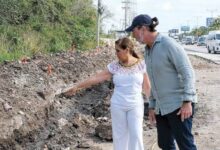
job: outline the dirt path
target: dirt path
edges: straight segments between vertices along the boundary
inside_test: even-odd
[[[198,112],[194,120],[195,120],[194,132],[196,133],[196,137],[195,135],[197,146],[198,144],[198,149],[203,150],[220,150],[220,97],[220,91],[219,93],[220,85],[220,67],[215,65],[211,65],[213,66],[207,66],[207,68],[203,68],[198,70],[196,70],[197,78],[197,84],[199,96],[199,99]]]
[[[190,58],[195,70],[197,79],[196,80],[196,85],[198,93],[198,103],[196,106],[196,113],[194,119],[193,132],[198,150],[220,150],[220,90],[219,92],[220,86],[220,66],[215,64],[210,63],[206,60],[199,58],[194,57],[190,57]],[[144,126],[144,142],[145,150],[159,150],[157,143],[157,137],[155,128],[149,128],[149,122],[145,119]],[[112,150],[112,143],[102,143],[100,148],[107,150]]]
[[[197,80],[196,81],[196,85],[198,93],[198,103],[196,106],[196,113],[194,119],[193,131],[195,139],[195,140],[198,150],[220,150],[220,102],[220,91],[219,93],[220,85],[220,66],[214,64],[208,63],[207,62],[207,61],[192,57],[191,56],[191,60],[194,66],[196,73]],[[156,144],[150,149],[155,150],[159,150],[159,149]]]

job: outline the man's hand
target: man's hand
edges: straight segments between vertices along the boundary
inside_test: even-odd
[[[177,115],[181,115],[181,120],[183,123],[184,119],[190,118],[188,117],[191,117],[192,113],[192,106],[191,102],[183,102],[182,106],[177,114]]]
[[[150,121],[151,125],[155,125],[156,123],[155,110],[151,108],[149,108],[149,116],[148,117]]]

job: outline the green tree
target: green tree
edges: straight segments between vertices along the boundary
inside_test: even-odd
[[[220,17],[219,17],[215,19],[214,23],[210,26],[210,30],[220,30]]]
[[[198,36],[199,38],[199,36],[208,34],[209,29],[207,27],[203,26],[202,26],[198,28],[194,28],[191,32],[191,35]]]
[[[94,48],[96,44],[95,42],[96,22],[96,9],[93,5],[92,0],[0,0],[0,45],[0,53],[8,57],[11,53],[13,55],[12,59],[16,59],[22,55],[30,55],[34,53],[41,52],[54,52],[66,50],[71,49],[69,48],[74,47],[79,50],[84,50]],[[15,57],[14,53],[18,54]]]

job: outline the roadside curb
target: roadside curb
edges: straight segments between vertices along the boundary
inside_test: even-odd
[[[220,62],[215,61],[211,59],[202,56],[204,56],[198,55],[198,54],[203,54],[203,52],[199,52],[191,49],[192,49],[184,48],[186,51],[188,51],[188,52],[194,52],[194,53],[186,53],[190,55],[195,56],[204,60],[211,62],[211,63],[214,63],[214,64],[220,65]],[[198,54],[197,54],[198,53]]]

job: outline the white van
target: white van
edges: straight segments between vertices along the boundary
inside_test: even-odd
[[[209,53],[214,52],[212,53],[220,52],[220,30],[215,30],[217,31],[210,31],[207,37],[206,42],[207,48]]]

